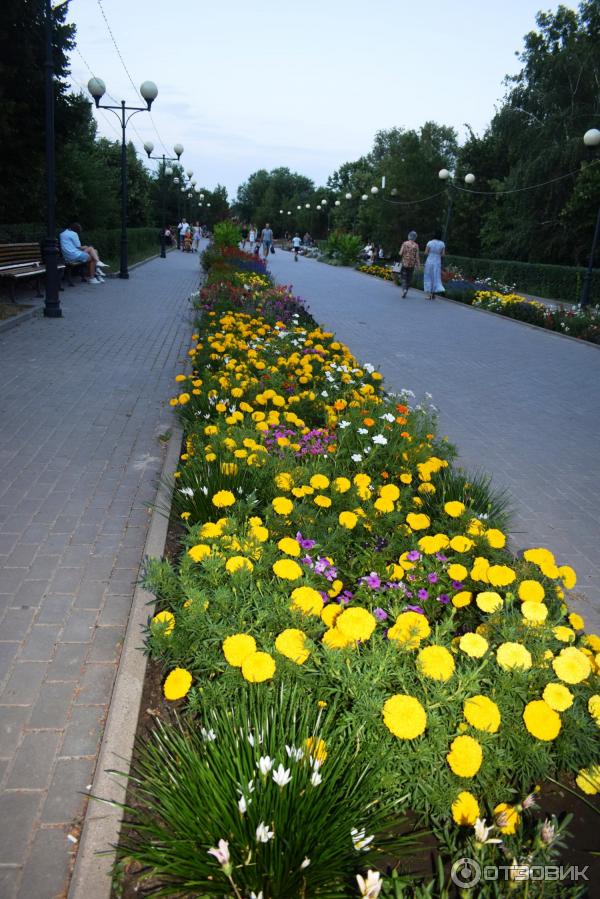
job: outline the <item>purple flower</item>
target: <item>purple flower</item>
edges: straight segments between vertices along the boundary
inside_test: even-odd
[[[438,575],[434,572],[432,572],[427,575],[428,582],[434,584],[439,580]]]
[[[328,560],[322,557],[318,557],[317,561],[314,567],[315,572],[319,574],[323,574],[328,568],[329,564]]]
[[[464,585],[463,583],[459,581],[453,580],[451,585],[454,590],[460,590],[464,589]]]
[[[369,575],[360,579],[360,582],[372,589],[379,589],[381,585],[381,580],[376,572],[371,572]]]
[[[388,615],[383,608],[378,607],[373,610],[374,616],[380,621],[385,621],[388,617]]]
[[[414,574],[410,573],[407,574],[407,579],[411,581],[413,581],[417,578],[416,577]]]
[[[316,541],[307,538],[303,538],[301,532],[296,533],[296,541],[300,544],[301,548],[308,551],[312,549],[316,545]]]
[[[408,610],[413,611],[419,614],[425,614],[423,608],[419,606],[415,605],[407,605],[406,608]]]
[[[448,561],[448,557],[446,557],[443,553],[439,552],[438,551],[435,555],[438,560],[442,562],[444,562]]]
[[[301,560],[302,564],[306,565],[310,567],[313,567],[313,558],[307,555]]]
[[[450,602],[450,597],[448,594],[442,593],[444,594],[440,594],[437,598],[437,601],[441,603],[446,604]]]
[[[410,561],[418,561],[421,557],[421,555],[419,551],[416,550],[412,550],[407,553],[407,559]]]
[[[429,594],[427,590],[423,588],[422,588],[418,590],[417,595],[419,599],[424,600],[428,599]]]

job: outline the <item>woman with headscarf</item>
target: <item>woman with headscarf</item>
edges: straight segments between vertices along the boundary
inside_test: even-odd
[[[414,270],[419,267],[419,247],[416,242],[417,234],[413,229],[408,234],[408,238],[402,245],[400,249],[401,270],[400,271],[400,281],[403,293],[401,297],[405,298],[411,285],[412,278]]]

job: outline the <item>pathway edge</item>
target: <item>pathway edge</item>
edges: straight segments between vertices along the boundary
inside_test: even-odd
[[[131,610],[111,698],[107,720],[97,762],[90,795],[124,803],[126,796],[127,780],[108,773],[107,769],[123,769],[124,765],[130,766],[148,658],[141,652],[141,631],[148,621],[150,603],[156,598],[138,583],[134,591]],[[116,852],[110,849],[118,843],[123,814],[121,807],[96,802],[91,797],[86,810],[79,849],[68,891],[68,899],[109,899],[112,889],[111,873]],[[174,424],[165,456],[149,529],[142,557],[163,555],[166,540],[174,486],[168,486],[167,475],[177,469],[183,436],[183,431],[179,424]]]

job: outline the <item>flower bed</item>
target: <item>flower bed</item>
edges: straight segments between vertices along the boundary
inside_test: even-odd
[[[145,583],[158,597],[158,610],[148,627],[147,650],[165,669],[165,699],[179,703],[188,723],[182,737],[161,730],[139,776],[144,800],[133,819],[138,831],[120,850],[146,863],[170,894],[230,896],[336,896],[381,894],[381,873],[400,856],[385,854],[387,827],[372,818],[373,809],[393,798],[398,817],[426,824],[434,833],[441,860],[467,856],[487,865],[507,865],[506,858],[548,865],[557,853],[565,825],[535,813],[539,785],[559,777],[587,795],[600,791],[598,729],[600,725],[599,636],[585,634],[582,617],[566,609],[564,592],[575,585],[575,572],[544,548],[531,548],[518,560],[505,550],[506,511],[485,485],[453,469],[453,448],[436,436],[432,411],[414,404],[412,394],[387,395],[375,367],[360,364],[334,334],[315,325],[300,300],[272,285],[263,271],[251,277],[239,267],[245,255],[236,254],[232,265],[213,267],[196,303],[204,312],[190,352],[192,374],[178,376],[179,394],[171,400],[185,426],[185,449],[176,475],[175,506],[187,529],[179,564],[150,560]],[[331,840],[306,804],[327,779],[328,800],[347,830]],[[192,861],[170,834],[177,833],[179,805],[197,809],[197,795],[204,811],[188,815],[182,833],[196,832]],[[152,784],[151,772],[166,766],[183,797],[174,804]],[[163,824],[146,840],[144,813]],[[273,879],[281,858],[296,880]],[[544,896],[559,895],[560,884],[544,883]],[[285,835],[302,832],[306,851]],[[223,766],[221,779],[199,773]],[[327,866],[328,845],[338,862]],[[267,738],[267,719],[278,738]],[[349,800],[357,789],[364,804]]]
[[[393,273],[391,269],[384,266],[376,265],[361,265],[357,266],[357,271],[363,272],[388,281],[395,281],[397,276]]]

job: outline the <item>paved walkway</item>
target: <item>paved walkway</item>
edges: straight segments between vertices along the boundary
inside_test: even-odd
[[[147,504],[153,502],[164,453],[159,437],[173,426],[167,399],[174,391],[174,378],[186,358],[190,329],[187,298],[199,285],[199,257],[175,252],[133,270],[129,282],[111,278],[104,286],[79,285],[62,293],[64,319],[32,319],[0,335],[0,738],[0,896],[4,899],[48,899],[65,894],[74,844],[67,837],[77,834],[94,768],[149,522]]]
[[[360,359],[380,366],[390,389],[410,388],[422,399],[428,390],[439,410],[440,431],[459,447],[459,462],[470,470],[481,469],[493,475],[495,486],[509,488],[515,507],[513,538],[518,547],[547,545],[562,563],[572,564],[578,575],[578,587],[588,597],[575,600],[591,628],[600,633],[600,349],[454,303],[438,300],[429,303],[417,290],[401,301],[399,288],[372,276],[302,258],[295,264],[291,253],[280,251],[270,257],[269,266],[279,282],[293,284],[295,292],[306,300],[315,318],[332,328]]]

